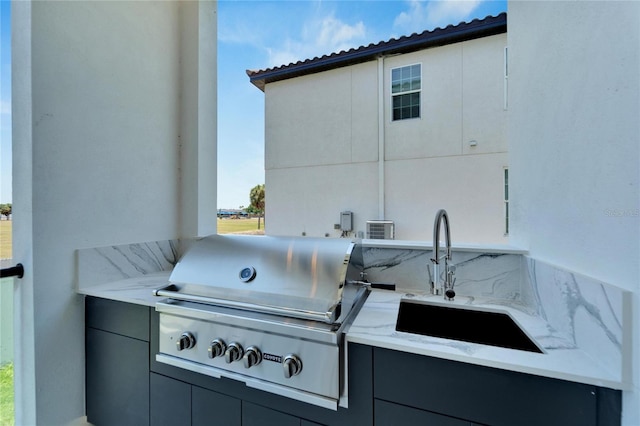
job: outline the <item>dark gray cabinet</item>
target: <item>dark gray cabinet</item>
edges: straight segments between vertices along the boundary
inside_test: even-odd
[[[376,426],[421,425],[468,426],[473,425],[618,426],[621,421],[621,392],[603,388],[418,355],[355,344],[348,344],[349,408],[332,411],[248,387],[235,380],[214,378],[157,362],[155,358],[158,348],[158,315],[153,308],[91,297],[86,297],[86,407],[88,421],[97,426],[121,425],[268,426]]]
[[[621,392],[587,385],[447,360],[376,348],[374,352],[374,388],[376,425],[403,424],[415,424],[416,419],[425,419],[423,424],[462,425],[471,422],[495,426],[505,425],[534,426],[600,426],[619,425],[621,417]],[[395,422],[390,415],[391,410],[397,416]],[[427,420],[433,414],[437,420]],[[442,416],[452,418],[446,420]]]
[[[242,421],[241,400],[223,394],[198,387],[192,385],[192,393],[191,414],[192,426],[242,426]]]
[[[86,403],[87,421],[95,425],[138,426],[149,424],[149,313],[148,309],[129,304],[89,298],[86,305],[86,332],[85,336],[86,376]],[[146,322],[146,332],[140,333],[145,327],[135,327]]]
[[[192,386],[186,383],[159,375],[150,373],[150,413],[151,425],[158,426],[192,425]]]
[[[229,426],[276,426],[371,425],[371,349],[366,347],[354,347],[354,354],[363,353],[363,361],[353,367],[355,373],[365,378],[363,391],[353,398],[355,409],[334,411],[325,409],[246,387],[243,383],[231,380],[213,378],[156,362],[157,342],[157,314],[153,308],[93,297],[85,297],[86,408],[88,421],[95,426],[123,425],[180,426]]]
[[[248,402],[243,402],[242,407],[242,426],[300,426],[301,420],[299,418]]]
[[[421,410],[414,408],[381,400],[376,399],[374,404],[375,418],[375,426],[421,425],[454,426],[474,426],[472,422],[434,413],[429,411]]]

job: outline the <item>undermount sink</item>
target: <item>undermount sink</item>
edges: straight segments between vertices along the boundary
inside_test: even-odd
[[[421,301],[401,300],[396,325],[397,331],[495,346],[539,353],[543,353],[540,349],[515,322],[508,314],[504,313],[473,308],[452,307]]]

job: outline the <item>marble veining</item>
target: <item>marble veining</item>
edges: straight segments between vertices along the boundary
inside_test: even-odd
[[[374,290],[348,330],[347,337],[349,341],[511,370],[621,389],[630,386],[630,353],[629,311],[631,307],[630,293],[616,287],[557,267],[521,254],[454,250],[453,261],[456,266],[455,302],[444,302],[442,298],[428,295],[432,250],[419,248],[363,247],[363,263],[369,282],[396,283],[398,292]],[[78,293],[154,306],[155,301],[151,290],[167,282],[171,270],[179,258],[184,242],[165,241],[77,250]],[[407,294],[443,303],[506,311],[546,353],[540,354],[400,332],[394,330],[400,299]]]
[[[624,340],[624,319],[629,317],[629,293],[615,287],[519,254],[506,254],[467,252],[454,252],[453,257],[456,267],[456,297],[454,302],[444,302],[441,297],[429,295],[427,284],[431,251],[425,250],[415,253],[384,248],[367,254],[364,261],[371,281],[380,280],[405,284],[397,293],[376,291],[371,295],[349,330],[347,338],[351,341],[512,370],[623,389],[630,381],[624,374],[629,371],[630,342]],[[543,350],[544,355],[395,331],[395,325],[400,299],[407,295],[440,303],[506,311]]]
[[[500,300],[523,303],[522,293],[521,255],[513,254],[483,253],[459,251],[453,251],[453,262],[456,266],[455,285],[456,291],[467,296],[489,297]],[[409,291],[427,291],[431,278],[432,250],[421,250],[382,248],[365,248],[363,250],[364,265],[370,282],[376,282],[395,283],[398,289]]]
[[[630,297],[625,291],[582,275],[576,274],[531,258],[525,258],[526,268],[536,301],[537,314],[548,322],[550,334],[561,335],[575,347],[584,350],[596,359],[601,359],[618,370],[622,364],[625,347],[630,343],[623,340],[624,297]]]
[[[161,241],[83,249],[77,250],[78,289],[86,288],[120,280],[142,276],[159,272],[172,270],[180,257],[181,247],[179,240],[167,240]]]

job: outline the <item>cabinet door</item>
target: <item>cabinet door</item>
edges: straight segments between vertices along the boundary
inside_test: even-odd
[[[300,419],[296,417],[247,402],[242,402],[242,426],[300,426]]]
[[[97,426],[107,426],[112,425],[121,426],[128,425],[137,426],[149,424],[149,344],[143,341],[91,328],[86,328],[86,403],[87,421]]]
[[[421,425],[428,426],[472,426],[470,422],[438,414],[380,400],[375,400],[375,426]]]
[[[324,425],[306,420],[301,420],[300,426],[324,426]]]
[[[150,394],[150,412],[151,426],[164,426],[191,425],[191,385],[186,383],[153,373],[151,373],[150,378],[151,391]]]
[[[241,426],[241,400],[216,392],[193,386],[192,389],[192,426]]]
[[[474,422],[496,426],[596,426],[598,414],[597,389],[592,386],[447,360],[377,348],[374,352],[374,386],[375,398],[453,417],[467,419]]]

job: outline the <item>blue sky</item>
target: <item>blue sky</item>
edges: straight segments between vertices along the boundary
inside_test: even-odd
[[[316,0],[282,1],[241,1],[221,0],[218,4],[218,208],[236,208],[249,205],[249,191],[255,185],[264,183],[264,94],[250,83],[246,73],[246,69],[262,69],[294,62],[422,31],[496,14],[507,10],[506,1],[482,0],[448,0],[432,1],[376,0],[328,1]],[[10,173],[10,44],[9,1],[1,0],[2,70],[0,93],[2,129],[0,202],[11,202]]]

